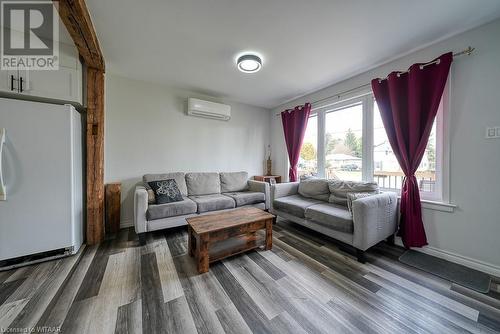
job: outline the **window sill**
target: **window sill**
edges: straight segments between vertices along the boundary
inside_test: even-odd
[[[438,211],[452,213],[457,207],[457,205],[450,203],[421,199],[421,205],[423,209],[433,210]],[[400,196],[398,196],[398,201],[400,201]]]
[[[457,207],[457,205],[449,203],[437,201],[425,200],[421,200],[421,202],[422,208],[427,209],[439,211],[452,213]]]

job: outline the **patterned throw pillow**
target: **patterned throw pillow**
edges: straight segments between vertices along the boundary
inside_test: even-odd
[[[181,201],[184,200],[175,180],[173,179],[166,179],[168,180],[163,180],[148,182],[154,193],[155,194],[156,204],[162,204]]]
[[[348,209],[352,216],[353,213],[352,208],[352,202],[358,199],[375,195],[377,193],[369,192],[362,192],[360,193],[347,193],[347,203]]]

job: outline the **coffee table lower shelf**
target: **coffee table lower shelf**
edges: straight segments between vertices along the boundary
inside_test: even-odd
[[[209,263],[215,262],[230,256],[236,255],[251,250],[261,247],[265,247],[265,237],[255,234],[251,234],[249,235],[242,235],[234,237],[224,240],[215,242],[209,246]]]

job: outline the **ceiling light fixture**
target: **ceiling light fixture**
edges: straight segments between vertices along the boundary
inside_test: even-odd
[[[254,54],[244,54],[237,59],[237,66],[240,71],[246,73],[253,73],[257,72],[261,69],[262,65],[262,59],[258,56]]]

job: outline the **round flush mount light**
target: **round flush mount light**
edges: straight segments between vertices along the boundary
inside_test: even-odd
[[[254,54],[245,54],[238,57],[237,62],[237,66],[240,71],[246,73],[253,73],[257,72],[261,69],[262,65],[262,59],[258,56]]]

